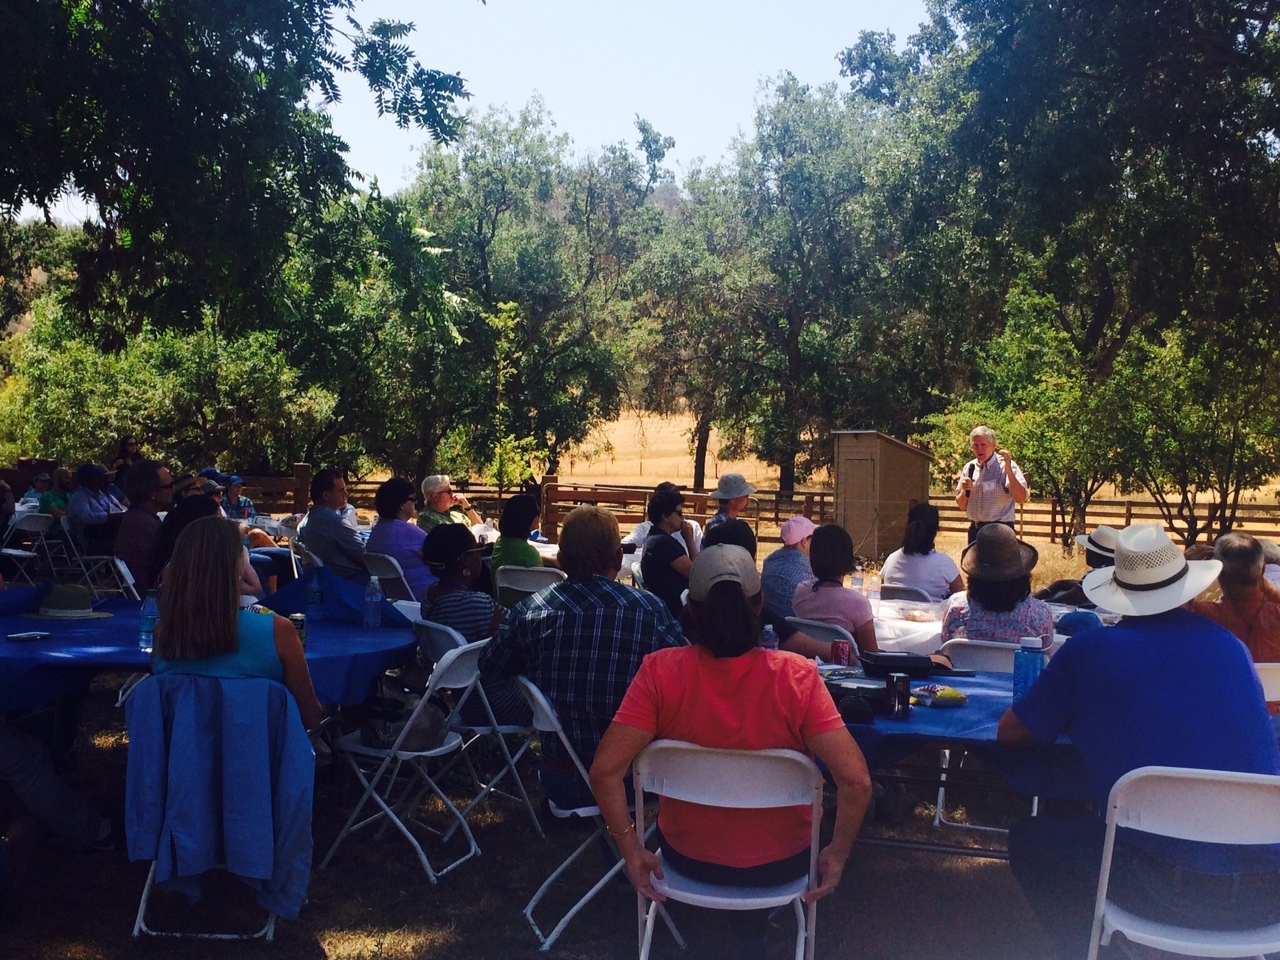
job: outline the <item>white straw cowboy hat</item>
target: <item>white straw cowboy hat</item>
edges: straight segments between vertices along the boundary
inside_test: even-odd
[[[1133,524],[1118,533],[1115,554],[1115,566],[1091,571],[1082,580],[1084,594],[1100,608],[1115,613],[1138,616],[1148,616],[1172,610],[1195,598],[1212,584],[1223,566],[1219,560],[1188,561],[1159,524]]]
[[[1119,531],[1115,528],[1108,525],[1100,525],[1087,535],[1081,535],[1074,538],[1076,543],[1085,549],[1110,558],[1114,558],[1116,541]]]
[[[727,473],[720,477],[716,488],[712,491],[711,496],[719,500],[729,500],[742,496],[746,496],[756,492],[756,488],[748,483],[741,473]]]

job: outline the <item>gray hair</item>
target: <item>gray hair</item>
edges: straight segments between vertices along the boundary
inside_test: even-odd
[[[424,498],[429,498],[433,495],[451,486],[451,481],[449,475],[430,475],[423,479],[421,483],[421,488]]]
[[[994,430],[987,425],[981,425],[974,428],[970,433],[970,439],[978,436],[982,436],[990,440],[994,443],[996,439],[996,435]]]
[[[1219,577],[1220,583],[1237,586],[1251,586],[1261,581],[1263,575],[1264,557],[1262,545],[1251,535],[1240,532],[1230,532],[1217,538],[1214,545],[1214,556],[1223,563]]]

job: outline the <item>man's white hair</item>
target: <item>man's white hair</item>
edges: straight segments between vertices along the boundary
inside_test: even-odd
[[[981,425],[974,428],[969,435],[971,439],[978,436],[982,436],[990,440],[994,443],[996,439],[996,435],[994,430],[988,426]]]

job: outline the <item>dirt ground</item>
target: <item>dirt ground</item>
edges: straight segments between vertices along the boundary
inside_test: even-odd
[[[7,958],[109,960],[116,958],[269,956],[282,960],[534,958],[621,960],[635,955],[635,898],[629,887],[610,886],[572,923],[550,954],[541,954],[520,910],[544,876],[586,836],[584,824],[558,822],[543,812],[547,840],[538,839],[522,810],[501,801],[473,827],[483,852],[431,887],[406,843],[395,833],[378,839],[366,833],[348,839],[325,871],[314,871],[308,901],[297,921],[281,921],[272,946],[165,940],[134,941],[129,933],[148,868],[119,854],[76,855],[47,838],[26,884],[0,923],[0,956]],[[830,960],[907,960],[943,956],[951,960],[1047,960],[1050,952],[1004,862],[857,846],[838,890],[818,906],[818,957]],[[68,779],[105,813],[122,815],[126,751],[122,711],[112,706],[121,675],[107,675],[95,682],[85,707],[84,730]],[[223,877],[196,907],[162,896],[151,919],[155,924],[236,923],[249,929],[259,917],[237,882]],[[333,771],[320,772],[314,812],[315,863],[323,857],[356,797],[350,779]],[[690,942],[689,958],[714,957],[731,937],[735,915],[676,909],[675,918]],[[544,927],[602,872],[601,857],[593,850],[538,911]],[[904,825],[867,824],[864,835],[939,839],[929,825],[928,792],[906,801],[915,806]],[[1026,806],[1023,798],[971,796],[971,809],[998,822]],[[782,915],[768,937],[769,959],[788,956],[794,929],[790,915]],[[654,957],[682,956],[660,927]],[[940,838],[949,844],[971,842],[961,831],[944,828]]]

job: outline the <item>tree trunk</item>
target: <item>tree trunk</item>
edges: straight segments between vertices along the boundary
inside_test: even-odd
[[[710,413],[699,414],[695,425],[694,432],[695,443],[692,486],[694,490],[705,490],[706,464],[712,420]]]
[[[784,495],[788,495],[795,489],[796,461],[796,453],[792,450],[779,464],[779,489]]]

